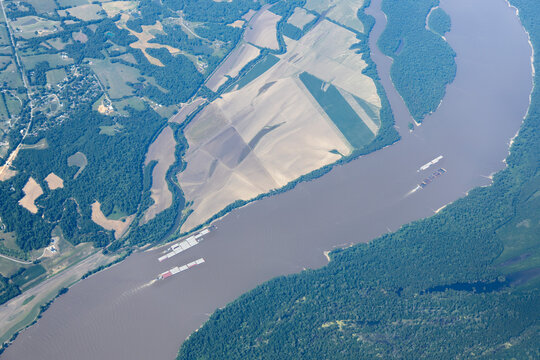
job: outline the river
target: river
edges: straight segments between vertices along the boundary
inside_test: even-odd
[[[216,308],[221,307],[259,284],[276,276],[298,272],[305,268],[317,268],[327,263],[322,251],[354,243],[368,241],[387,231],[394,231],[405,223],[432,215],[436,209],[463,196],[473,187],[490,184],[489,175],[503,168],[510,140],[516,133],[527,110],[532,86],[531,51],[527,36],[513,10],[502,0],[441,0],[441,7],[450,14],[454,25],[446,38],[457,54],[458,72],[439,109],[411,134],[406,127],[411,117],[388,77],[390,61],[375,49],[373,55],[389,98],[402,139],[394,145],[334,169],[322,178],[298,185],[294,190],[256,202],[234,211],[216,223],[217,228],[197,246],[162,263],[157,261],[160,251],[136,253],[120,264],[80,282],[58,299],[35,325],[23,332],[0,358],[5,359],[173,359],[183,340],[201,325]],[[174,266],[185,264],[201,257],[207,261],[202,265],[151,285],[156,275]],[[378,8],[380,0],[375,0],[370,11],[378,20],[372,34],[371,47],[381,33],[385,20]],[[409,192],[440,166],[448,171],[423,189]],[[438,164],[425,171],[417,171],[421,166],[439,155],[445,156]]]

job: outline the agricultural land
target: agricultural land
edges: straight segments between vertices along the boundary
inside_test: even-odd
[[[374,20],[362,12],[369,3],[362,0],[335,1],[331,0],[240,0],[224,1],[202,0],[124,0],[0,0],[0,209],[0,273],[2,277],[1,304],[42,285],[49,295],[75,280],[71,275],[104,267],[138,246],[165,241],[197,228],[253,200],[281,192],[327,172],[334,166],[385,147],[399,140],[389,105],[369,54],[368,39]],[[5,340],[35,319],[39,306],[51,298],[35,295],[9,328],[1,328],[0,337]],[[444,20],[435,12],[433,30],[422,28],[446,45],[438,31],[444,31]],[[443,94],[448,77],[433,85],[437,96]],[[423,2],[419,6],[424,18],[436,4]],[[454,53],[445,50],[434,55],[444,57],[451,66]],[[416,93],[427,90],[414,83],[411,89],[397,89]],[[63,282],[51,280],[59,273],[66,274]]]

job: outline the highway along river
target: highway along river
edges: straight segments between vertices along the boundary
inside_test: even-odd
[[[59,298],[36,324],[22,333],[0,358],[5,359],[173,359],[183,340],[201,325],[216,308],[221,307],[259,284],[276,276],[319,267],[327,263],[322,251],[352,243],[368,241],[413,220],[432,215],[438,208],[463,196],[473,187],[490,184],[489,175],[503,168],[510,140],[517,132],[528,107],[532,87],[531,54],[528,38],[512,8],[503,0],[441,0],[441,7],[450,14],[454,26],[446,38],[457,54],[458,72],[439,109],[411,134],[406,127],[411,118],[389,79],[389,60],[375,50],[373,55],[396,117],[396,124],[404,138],[396,144],[335,169],[320,179],[299,185],[292,191],[262,200],[235,211],[216,223],[217,228],[198,245],[164,262],[157,262],[162,250],[135,254],[120,264],[78,283],[65,295]],[[204,256],[205,263],[156,283],[148,284],[160,273],[175,266],[186,264]],[[378,20],[371,39],[372,47],[384,27],[384,16],[379,12],[380,0],[375,0],[370,11]],[[423,189],[409,193],[423,180],[440,167],[448,170]],[[422,172],[417,169],[439,155],[445,156],[439,163]]]

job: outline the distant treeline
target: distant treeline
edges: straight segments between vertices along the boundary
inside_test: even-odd
[[[180,349],[178,359],[226,358],[231,359],[274,359],[293,358],[316,359],[398,358],[449,358],[516,359],[539,358],[538,331],[540,324],[540,283],[537,278],[522,286],[507,286],[487,292],[473,291],[481,284],[503,283],[509,271],[494,263],[507,245],[530,254],[540,254],[535,228],[520,227],[520,236],[502,241],[500,230],[524,211],[531,219],[538,219],[540,200],[537,195],[540,191],[540,90],[536,87],[533,94],[530,110],[507,159],[508,168],[495,175],[493,186],[473,189],[468,196],[453,203],[433,217],[415,222],[370,243],[332,252],[329,265],[319,270],[308,270],[299,274],[277,278],[258,287],[212,315],[206,324],[189,338]],[[540,10],[535,0],[509,0],[520,9],[520,16],[536,49],[540,49]],[[526,269],[539,269],[538,255],[533,255],[528,263]],[[535,68],[540,67],[540,54],[536,51]],[[455,284],[470,284],[458,288]],[[540,79],[537,71],[536,82]]]

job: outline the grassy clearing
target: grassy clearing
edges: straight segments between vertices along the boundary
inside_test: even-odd
[[[0,120],[5,121],[9,120],[10,116],[11,117],[7,107],[4,101],[2,96],[0,96]]]
[[[76,179],[88,164],[88,161],[85,154],[81,152],[76,152],[76,153],[67,158],[68,166],[75,166],[80,167],[74,176],[74,179]]]
[[[2,23],[0,26],[0,45],[9,45],[10,43],[9,36],[6,28],[5,25],[4,27],[5,23]]]
[[[63,57],[59,54],[39,54],[41,55],[36,55],[22,56],[22,61],[26,69],[30,70],[35,68],[36,64],[44,61],[48,62],[50,67],[53,68],[58,67],[62,67],[73,63],[72,59],[68,57]]]
[[[304,72],[299,77],[308,90],[349,142],[355,148],[360,149],[373,140],[374,136],[373,134],[334,86],[323,82],[323,81],[308,73]]]
[[[26,17],[21,17],[10,23],[13,32],[15,37],[21,37],[25,39],[35,38],[37,36],[44,36],[52,34],[59,32],[62,28],[59,21],[51,20],[35,16],[24,16]]]
[[[71,39],[67,42],[63,42],[60,38],[54,38],[49,40],[48,39],[47,43],[57,50],[62,50],[66,47],[65,46],[72,43]]]
[[[0,72],[0,84],[3,86],[5,82],[7,86],[7,88],[17,88],[24,85],[23,84],[20,75],[15,64],[11,63],[4,71]]]
[[[0,274],[1,274],[5,277],[9,277],[18,271],[23,265],[7,259],[3,258],[0,257]]]
[[[47,83],[55,85],[62,82],[67,77],[66,72],[62,69],[56,69],[48,71],[47,71],[46,75],[47,79]]]
[[[103,8],[97,4],[86,4],[62,10],[57,11],[59,15],[64,17],[70,15],[79,19],[83,21],[87,21],[96,20],[104,18],[104,15],[102,15]]]
[[[178,107],[176,105],[173,105],[169,106],[162,106],[154,108],[154,109],[158,114],[164,118],[170,118],[178,111]]]
[[[32,295],[28,297],[23,301],[22,306],[23,304],[23,306],[27,304],[35,298],[35,295]]]
[[[113,124],[115,125],[105,126],[100,126],[100,134],[111,136],[115,136],[118,133],[122,131],[123,127],[122,125],[118,124]]]
[[[112,99],[118,99],[127,96],[133,95],[133,88],[128,85],[127,82],[137,83],[138,82],[137,78],[142,74],[135,68],[118,63],[112,63],[108,60],[97,60],[95,59],[91,61],[91,68],[95,71],[103,85],[105,86],[109,94]]]
[[[38,13],[48,13],[53,11],[56,9],[56,5],[54,0],[26,0],[26,2],[30,3]]]
[[[130,98],[119,100],[121,101],[113,101],[113,105],[116,110],[120,113],[124,115],[127,115],[127,108],[130,107],[140,111],[144,109],[145,105],[144,101],[140,98],[136,97],[130,97]]]
[[[119,220],[129,215],[121,210],[118,206],[115,205],[112,212],[107,217],[108,219],[115,220]]]
[[[41,263],[49,274],[55,274],[82,260],[94,252],[95,248],[91,244],[87,243],[81,244],[74,246],[62,237],[60,237],[56,242],[55,246],[58,250],[58,255],[52,257],[44,258]]]
[[[7,63],[8,64],[13,61],[11,56],[0,56],[0,68],[1,68],[7,67]]]

